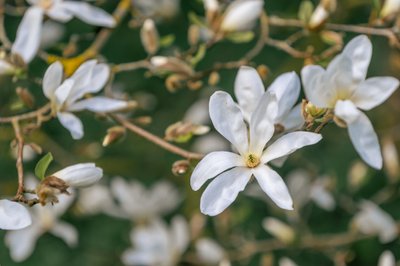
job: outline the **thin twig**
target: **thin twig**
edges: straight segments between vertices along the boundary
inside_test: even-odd
[[[17,153],[16,166],[18,174],[18,187],[17,192],[15,196],[16,198],[20,198],[23,197],[24,189],[24,181],[23,160],[24,139],[22,135],[19,123],[19,120],[14,118],[12,121],[12,123],[17,143],[17,147],[18,149]]]
[[[130,122],[126,119],[119,115],[110,115],[110,117],[123,126],[127,129],[136,134],[161,147],[162,148],[180,156],[189,160],[193,159],[198,160],[202,159],[204,156],[203,154],[195,153],[185,150],[172,144],[153,134],[145,130]]]

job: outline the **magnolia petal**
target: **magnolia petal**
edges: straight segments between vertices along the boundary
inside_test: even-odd
[[[247,30],[251,29],[254,25],[256,21],[260,16],[263,10],[263,0],[239,0],[233,2],[227,9],[224,14],[224,16],[220,27],[222,31],[230,32],[235,31],[240,31]]]
[[[83,187],[88,186],[93,184],[102,178],[103,174],[103,169],[96,167],[94,163],[82,163],[67,167],[53,174],[56,177],[65,181],[67,185],[74,187]]]
[[[73,113],[64,112],[60,112],[56,114],[60,122],[65,128],[69,130],[73,139],[81,139],[84,135],[83,129],[83,125],[79,118],[72,114]]]
[[[267,142],[270,140],[274,133],[275,128],[273,120],[276,116],[278,112],[278,104],[276,96],[270,92],[266,92],[263,96],[259,102],[257,107],[253,113],[252,113],[249,127],[250,139],[250,146],[249,148],[250,152],[256,154],[257,156],[261,154]]]
[[[357,109],[351,101],[347,100],[345,101],[337,101],[335,108],[335,115],[344,120],[347,124],[349,135],[354,147],[363,160],[372,167],[376,169],[382,169],[382,157],[379,143],[378,138],[376,134],[370,121],[366,115]]]
[[[207,215],[214,216],[219,214],[225,210],[236,198],[239,192],[243,191],[249,180],[252,174],[248,168],[241,167],[237,167],[223,173],[214,179],[208,186],[202,195],[200,204],[200,208],[202,213]]]
[[[305,121],[301,111],[302,105],[301,103],[297,105],[285,116],[281,118],[283,119],[279,123],[284,127],[284,131],[287,132],[294,131],[300,129],[303,125]]]
[[[239,105],[243,113],[243,115],[246,121],[249,122],[251,115],[256,108],[259,101],[265,91],[263,83],[257,71],[253,67],[242,66],[239,70],[235,79],[234,92]]]
[[[87,23],[92,25],[108,27],[114,27],[116,23],[115,19],[109,14],[103,10],[99,8],[93,6],[87,3],[82,2],[68,1],[64,1],[63,6],[65,9],[69,11],[78,18]]]
[[[69,106],[68,107],[68,111],[74,112],[75,111],[88,110],[94,112],[105,112],[103,113],[119,111],[128,107],[128,102],[125,101],[108,98],[107,97],[97,96],[98,97],[94,97],[76,102]]]
[[[223,249],[214,239],[208,238],[201,238],[197,240],[196,239],[195,247],[196,251],[196,255],[197,255],[201,262],[205,263],[208,265],[218,265],[218,263],[224,259],[225,255],[225,253]]]
[[[36,54],[39,48],[43,15],[43,9],[34,6],[29,8],[25,13],[23,18],[18,28],[16,38],[14,43],[12,47],[12,52],[20,55],[24,59],[25,63],[29,63],[33,58]]]
[[[351,98],[351,99],[358,108],[365,110],[369,110],[381,104],[398,88],[399,84],[399,80],[393,77],[373,77],[375,78],[370,78],[360,84],[355,91]]]
[[[93,67],[89,84],[83,88],[82,89],[83,94],[92,93],[96,93],[98,92],[104,87],[108,80],[110,75],[110,69],[108,65],[104,64],[98,64]]]
[[[342,54],[344,54],[350,58],[352,63],[352,74],[354,79],[360,81],[364,80],[367,74],[368,67],[371,59],[372,53],[372,45],[370,41],[366,35],[361,35],[352,39],[344,48]]]
[[[313,104],[319,107],[329,107],[329,103],[334,93],[333,88],[329,87],[326,87],[325,74],[325,70],[321,66],[313,65],[308,65],[303,68],[301,72],[301,76],[304,88],[304,92],[308,100]]]
[[[338,98],[340,99],[345,98],[349,98],[356,88],[360,81],[356,77],[352,75],[353,67],[353,62],[351,58],[345,54],[340,54],[333,59],[328,66],[325,75],[326,79],[325,80],[326,84],[322,84],[322,90],[326,90],[326,86],[327,87],[333,88],[330,90],[331,94],[329,96],[331,101],[329,107],[333,107],[334,101]]]
[[[305,146],[311,145],[318,142],[323,138],[320,134],[309,132],[300,131],[296,132],[289,133],[281,137],[268,147],[266,149],[263,154],[260,161],[264,164],[272,160],[288,155],[301,148]]]
[[[11,231],[7,232],[5,236],[5,242],[6,246],[10,249],[10,255],[14,262],[20,262],[26,260],[33,252],[35,248],[37,240],[43,233],[42,228],[37,224],[33,224],[28,227],[21,230]]]
[[[378,262],[378,266],[396,266],[396,260],[392,252],[388,250],[385,250],[380,256]]]
[[[60,3],[54,4],[46,11],[46,15],[53,19],[53,20],[65,23],[69,21],[73,18],[73,14],[68,10],[65,8],[64,7],[64,3],[62,2]]]
[[[231,168],[239,166],[245,166],[244,161],[241,156],[231,152],[218,151],[216,152],[212,152],[208,154],[198,163],[191,176],[190,182],[192,189],[196,191],[208,180]]]
[[[60,109],[62,108],[69,97],[70,94],[74,86],[74,81],[69,79],[67,79],[55,90],[54,94],[56,102],[57,108]]]
[[[57,221],[57,223],[51,228],[50,232],[54,235],[60,238],[70,247],[75,247],[78,243],[78,232],[76,228],[69,224],[65,222]]]
[[[221,91],[217,91],[212,95],[210,99],[209,106],[210,117],[215,128],[220,134],[233,144],[236,149],[242,154],[246,153],[248,149],[248,142],[247,129],[240,109],[233,101],[231,97],[228,93]]]
[[[159,262],[155,256],[154,252],[151,252],[147,250],[142,250],[131,248],[122,253],[121,259],[124,264],[127,265],[156,265],[156,263],[160,263]]]
[[[79,66],[79,67],[74,73],[68,80],[73,80],[74,84],[73,89],[72,89],[68,98],[68,103],[70,104],[83,97],[86,93],[85,88],[87,88],[91,86],[92,80],[92,74],[97,63],[97,60],[93,59],[94,60],[89,60]]]
[[[277,77],[267,90],[267,91],[276,95],[278,102],[278,113],[275,119],[275,123],[280,122],[290,111],[297,101],[299,97],[300,93],[300,79],[294,71],[292,72],[284,73]]]
[[[31,224],[32,220],[30,215],[27,209],[22,205],[18,203],[8,200],[0,200],[0,230],[17,230],[25,228]]]
[[[43,92],[46,97],[51,100],[55,97],[55,93],[57,88],[61,85],[63,74],[63,68],[62,64],[58,61],[50,65],[46,71],[43,80]]]
[[[5,60],[4,59],[0,59],[0,75],[7,74],[12,74],[14,72],[15,68],[14,66]]]
[[[174,241],[174,246],[175,246],[177,251],[179,251],[182,255],[187,248],[190,242],[189,233],[189,227],[187,222],[184,217],[180,216],[177,216],[172,219],[171,226],[172,234],[172,238]]]
[[[278,173],[273,170],[265,165],[260,165],[257,167],[252,169],[252,172],[259,184],[262,189],[271,199],[277,206],[283,209],[289,210],[293,210],[293,202],[286,185],[283,180]]]

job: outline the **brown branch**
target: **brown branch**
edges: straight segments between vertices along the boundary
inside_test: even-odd
[[[42,107],[34,111],[22,114],[9,117],[0,117],[0,123],[13,123],[14,120],[18,120],[19,121],[32,119],[37,118],[38,120],[52,109],[51,108],[50,102]]]
[[[193,153],[176,146],[151,133],[145,130],[130,122],[126,119],[119,115],[110,115],[110,117],[130,131],[138,135],[159,146],[164,149],[180,156],[189,160],[193,159],[198,160],[202,159],[204,156],[203,154]]]
[[[23,161],[23,157],[24,141],[19,124],[19,120],[15,118],[12,121],[12,123],[17,143],[18,150],[17,153],[16,166],[18,174],[18,187],[17,192],[15,196],[15,198],[23,198],[24,188],[24,180]]]

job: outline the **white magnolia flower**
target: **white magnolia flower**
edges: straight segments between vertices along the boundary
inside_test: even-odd
[[[12,52],[20,55],[26,63],[30,62],[36,54],[40,44],[43,19],[45,15],[54,20],[64,23],[70,21],[74,16],[89,24],[99,26],[112,27],[115,25],[115,21],[113,17],[101,9],[93,6],[83,1],[46,0],[27,0],[32,6],[26,11],[17,31],[16,39],[12,47]]]
[[[79,197],[77,203],[78,210],[83,213],[92,215],[102,213],[113,216],[118,216],[119,214],[116,207],[111,193],[108,187],[104,185],[100,184],[96,184],[86,188],[80,189],[79,193]]]
[[[44,206],[36,205],[30,209],[32,217],[32,223],[29,227],[19,230],[7,232],[5,236],[5,243],[9,248],[11,257],[14,261],[19,262],[23,261],[31,255],[35,249],[36,243],[40,236],[48,232],[64,240],[68,245],[72,247],[76,245],[78,240],[78,232],[73,226],[68,223],[59,220],[59,217],[62,216],[71,204],[74,199],[71,195],[61,195],[58,197],[59,201],[55,206],[49,205]]]
[[[226,258],[226,254],[223,248],[214,240],[210,238],[201,238],[196,241],[195,245],[196,251],[197,256],[200,261],[208,265],[217,265]]]
[[[224,14],[220,28],[222,31],[227,32],[243,31],[251,29],[255,24],[257,20],[260,16],[263,10],[263,0],[237,0],[230,4]]]
[[[0,201],[0,230],[15,230],[22,229],[30,225],[31,225],[32,221],[31,217],[27,209],[22,205],[18,203],[8,200],[4,199]]]
[[[101,96],[97,96],[90,98],[82,99],[86,94],[99,92],[107,82],[110,71],[108,66],[104,64],[97,64],[97,60],[89,60],[80,66],[71,77],[62,82],[63,70],[62,66],[60,62],[56,62],[49,66],[44,76],[43,83],[43,92],[47,98],[51,101],[53,111],[57,116],[61,124],[69,130],[74,139],[80,139],[84,135],[82,122],[71,112],[86,110],[94,112],[111,112],[123,109],[129,107],[126,101],[117,100]]]
[[[294,261],[289,258],[285,257],[284,257],[280,259],[279,258],[279,262],[278,265],[281,266],[297,266],[297,265]]]
[[[276,97],[272,94],[264,94],[257,107],[251,117],[248,131],[241,110],[233,101],[230,95],[225,92],[219,91],[211,95],[209,109],[211,119],[216,130],[232,144],[239,153],[221,151],[208,154],[201,160],[194,170],[191,177],[191,188],[197,190],[209,179],[216,177],[205,190],[201,198],[200,208],[203,213],[209,215],[217,215],[229,206],[236,198],[239,192],[243,191],[253,174],[264,191],[280,208],[293,210],[291,197],[284,182],[280,176],[266,164],[272,160],[288,155],[302,147],[316,143],[322,138],[319,134],[304,132],[295,132],[284,135],[264,150],[266,144],[274,134],[274,125],[266,114],[277,114],[277,106]]]
[[[383,252],[379,258],[378,265],[379,266],[396,266],[396,261],[394,256],[392,252],[388,250],[387,250]]]
[[[372,202],[368,201],[365,201],[360,204],[361,211],[356,214],[353,219],[353,223],[356,228],[361,232],[368,235],[378,235],[380,242],[385,243],[391,242],[398,237],[398,231],[397,226],[395,220],[391,216],[376,205]]]
[[[355,38],[347,44],[342,53],[335,57],[325,71],[321,66],[313,65],[305,66],[302,70],[302,78],[306,96],[316,106],[322,108],[331,108],[334,112],[335,116],[343,120],[347,125],[349,134],[355,148],[363,160],[376,169],[381,169],[382,165],[382,158],[379,144],[377,136],[368,117],[358,109],[369,110],[384,102],[397,88],[400,82],[395,78],[391,77],[375,77],[366,79],[367,71],[370,61],[372,53],[372,45],[368,38],[364,35]]]
[[[267,92],[275,94],[278,101],[278,112],[276,116],[271,118],[275,125],[282,127],[286,132],[298,129],[303,125],[304,120],[301,114],[301,104],[295,105],[300,95],[300,80],[295,72],[289,72],[278,76],[272,84],[268,87]],[[265,91],[263,83],[257,71],[253,67],[241,66],[235,80],[234,92],[243,115],[246,122],[249,123],[252,115],[256,108]]]
[[[122,254],[122,262],[126,265],[144,265],[149,266],[153,265],[164,266],[171,266],[178,265],[181,256],[185,251],[189,243],[189,227],[184,217],[176,216],[172,220],[170,229],[164,221],[157,219],[152,220],[149,225],[141,226],[134,228],[131,233],[131,241],[134,247],[127,250]]]
[[[65,168],[51,175],[60,179],[64,181],[68,186],[73,187],[86,187],[91,185],[95,183],[100,180],[103,176],[103,171],[100,167],[96,167],[94,163],[79,163],[81,164],[76,164]]]
[[[111,181],[111,191],[119,204],[121,211],[121,216],[128,219],[139,220],[148,219],[166,214],[175,209],[180,202],[180,195],[176,188],[167,182],[159,182],[154,185],[150,189],[146,188],[141,184],[133,180],[128,183],[123,178],[117,177]]]

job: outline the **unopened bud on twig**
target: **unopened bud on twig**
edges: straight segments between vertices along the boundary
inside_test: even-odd
[[[144,23],[140,33],[141,35],[141,40],[144,47],[147,53],[151,55],[155,54],[158,51],[159,47],[159,35],[154,22],[152,19],[146,19]]]
[[[194,72],[191,66],[185,62],[179,59],[173,57],[155,56],[150,59],[151,64],[152,64],[156,71],[165,71],[188,76],[192,76]]]
[[[308,25],[310,29],[315,29],[320,27],[320,26],[326,22],[332,12],[333,13],[336,9],[336,0],[321,0],[319,4],[314,11],[311,17]]]
[[[19,87],[16,89],[16,93],[26,107],[33,108],[34,106],[35,101],[34,97],[30,92],[30,91],[25,88]]]
[[[190,165],[188,161],[186,160],[179,160],[175,162],[174,163],[172,166],[172,173],[176,176],[180,176],[186,174],[186,173],[188,170]]]
[[[400,0],[386,0],[384,3],[384,4],[380,13],[381,18],[386,19],[384,20],[389,20],[395,17],[395,15],[399,13],[400,11]]]
[[[110,128],[109,128],[105,137],[104,138],[102,143],[103,147],[105,147],[115,143],[124,138],[126,134],[126,130],[124,127],[120,126],[115,126]]]

